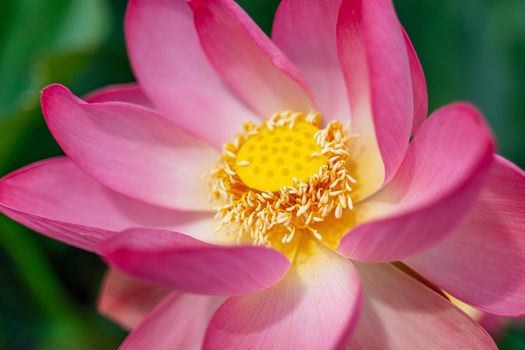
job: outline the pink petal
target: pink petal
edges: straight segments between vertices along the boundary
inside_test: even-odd
[[[411,73],[414,111],[413,118],[412,134],[415,134],[420,125],[425,121],[428,113],[428,98],[426,81],[423,70],[415,49],[409,38],[409,37],[405,30],[402,28],[407,49]]]
[[[135,83],[130,83],[128,84],[121,84],[108,86],[91,92],[83,99],[88,103],[111,102],[115,101],[126,102],[140,105],[149,108],[153,108],[153,104],[149,98],[144,93],[140,86]]]
[[[142,350],[146,349],[165,350],[183,349],[184,350],[200,350],[202,346],[204,335],[210,319],[214,312],[222,302],[222,298],[190,294],[184,294],[176,292],[167,296],[164,301],[153,310],[139,327],[132,332],[126,339],[119,349],[122,350]]]
[[[0,211],[17,221],[37,231],[60,241],[91,251],[97,251],[99,242],[115,232],[135,227],[147,227],[168,228],[188,233],[208,241],[220,241],[220,235],[214,231],[215,225],[212,214],[202,213],[180,212],[146,204],[109,190],[83,172],[69,159],[62,157],[35,163],[8,175],[0,181]]]
[[[173,208],[191,210],[210,210],[208,183],[203,175],[211,169],[218,156],[212,148],[152,111],[136,105],[114,102],[88,104],[72,95],[64,86],[52,85],[43,90],[42,101],[43,112],[50,130],[67,155],[84,171],[105,185],[119,192],[149,203]]]
[[[337,26],[337,46],[349,94],[352,119],[352,131],[359,135],[352,144],[360,178],[367,180],[362,198],[372,193],[393,177],[403,159],[409,143],[413,122],[413,104],[412,83],[410,71],[410,61],[402,29],[390,0],[342,0]]]
[[[336,48],[336,24],[341,0],[282,0],[275,16],[272,36],[274,41],[302,72],[315,98],[320,112],[328,119],[338,119],[344,122],[349,120],[350,114],[347,91]]]
[[[286,257],[276,250],[263,247],[247,246],[228,247],[209,244],[177,232],[141,229],[127,231],[112,238],[102,244],[101,249],[105,258],[112,264],[128,274],[159,285],[194,293],[216,295],[235,295],[248,293],[263,289],[277,283],[289,268],[289,263]]]
[[[314,243],[307,254],[298,256],[285,279],[275,286],[255,294],[231,298],[222,305],[212,319],[206,337],[203,349],[335,349],[344,344],[353,330],[359,316],[361,296],[359,277],[351,262],[321,245]]]
[[[142,87],[158,108],[163,111],[180,126],[203,138],[218,148],[240,131],[242,123],[253,117],[254,113],[244,106],[229,90],[211,66],[202,49],[196,32],[190,8],[186,0],[131,0],[128,7],[125,26],[126,38],[130,59],[134,72]]]
[[[269,117],[275,113],[289,110],[307,112],[311,111],[313,107],[302,79],[297,70],[287,58],[237,4],[230,0],[191,0],[190,4],[194,12],[195,24],[204,49],[210,60],[222,77],[237,94],[262,117]]]
[[[426,278],[459,299],[488,313],[509,316],[525,315],[525,172],[502,158],[497,157],[490,171],[488,179],[478,200],[467,218],[456,231],[430,250],[405,261]]]
[[[395,261],[418,253],[431,247],[453,230],[471,207],[483,184],[492,160],[493,144],[491,134],[480,113],[474,108],[465,104],[453,104],[438,110],[422,125],[411,144],[404,161],[395,177],[388,186],[375,196],[360,204],[357,210],[362,224],[351,231],[341,240],[339,250],[353,259],[372,262]]]
[[[362,280],[365,299],[361,316],[356,330],[350,342],[345,349],[360,350],[410,349],[457,349],[496,350],[497,348],[493,341],[481,327],[458,309],[446,299],[402,272],[389,265],[377,265],[359,264],[358,267]]]
[[[133,329],[137,327],[151,310],[168,294],[167,290],[144,283],[131,278],[115,270],[111,269],[106,273],[98,298],[98,311],[127,329]]]

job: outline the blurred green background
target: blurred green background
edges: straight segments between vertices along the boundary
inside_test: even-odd
[[[58,82],[67,85],[79,96],[107,84],[134,81],[126,55],[122,28],[126,0],[11,0],[0,2],[0,176],[31,162],[62,153],[45,127],[39,106],[39,92],[47,83]],[[431,111],[454,100],[471,100],[485,113],[497,136],[500,153],[524,168],[525,161],[525,0],[395,0],[398,12],[419,53],[428,81]],[[104,264],[95,256],[69,247],[33,233],[1,216],[0,221],[0,349],[115,349],[126,333],[97,314],[94,306],[98,285],[104,270]],[[272,17],[279,0],[239,0],[266,32],[271,30]],[[525,349],[525,334],[512,324],[499,341],[501,349]]]

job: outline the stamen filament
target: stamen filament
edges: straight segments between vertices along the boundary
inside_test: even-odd
[[[225,145],[223,155],[211,173],[210,180],[213,200],[216,204],[219,229],[235,234],[238,242],[251,241],[257,245],[290,244],[300,233],[309,233],[319,240],[323,240],[323,234],[314,227],[332,215],[337,219],[342,218],[345,210],[353,210],[353,202],[351,197],[352,187],[357,181],[350,174],[350,156],[348,145],[351,138],[347,128],[337,121],[331,121],[323,130],[318,130],[322,119],[318,113],[305,114],[293,112],[277,113],[259,127],[251,123],[244,125],[244,132],[231,142]],[[257,170],[257,162],[253,163],[250,159],[239,159],[241,154],[250,156],[248,148],[253,149],[258,147],[266,149],[270,147],[265,144],[259,145],[256,138],[272,137],[275,142],[283,135],[307,134],[312,126],[317,128],[316,132],[311,134],[314,144],[305,139],[311,150],[314,146],[319,148],[304,154],[307,147],[296,140],[297,149],[285,149],[286,153],[293,151],[295,159],[299,159],[295,169],[289,175],[290,184],[283,185],[276,189],[262,189],[266,185],[257,178],[243,178],[242,172]],[[266,176],[271,177],[275,171],[282,171],[281,180],[285,182],[289,167],[272,165],[265,168]],[[256,153],[263,158],[274,157],[278,149],[275,145],[265,153]],[[312,161],[320,162],[319,168],[305,178],[305,174]],[[257,184],[255,188],[247,184],[248,180]],[[270,181],[271,187],[276,184]]]

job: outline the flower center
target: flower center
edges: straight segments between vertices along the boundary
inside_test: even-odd
[[[308,122],[298,122],[284,126],[275,126],[270,130],[266,125],[260,129],[258,135],[248,139],[240,148],[236,158],[236,165],[234,169],[242,181],[249,187],[261,191],[278,191],[281,187],[290,186],[299,181],[306,181],[313,175],[318,172],[319,168],[329,160],[320,153],[322,149],[315,140],[314,135],[320,130]]]
[[[245,131],[232,142],[225,145],[223,155],[211,173],[210,181],[213,201],[216,205],[219,228],[235,236],[238,242],[251,242],[258,245],[271,246],[284,251],[287,245],[298,242],[300,236],[309,235],[335,248],[353,216],[351,212],[353,206],[351,191],[356,181],[350,174],[350,156],[348,146],[350,139],[347,131],[338,120],[330,122],[324,129],[320,129],[321,117],[318,113],[305,114],[301,113],[284,112],[277,113],[260,125],[250,123],[243,126]]]

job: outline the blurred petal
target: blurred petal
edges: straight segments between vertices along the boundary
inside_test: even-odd
[[[150,205],[111,191],[83,173],[71,160],[61,157],[35,163],[12,173],[0,180],[0,211],[15,220],[47,236],[89,251],[97,251],[99,242],[115,232],[134,227],[147,227],[168,228],[184,232],[208,241],[215,242],[221,241],[222,237],[214,229],[215,225],[212,214],[202,213],[180,212]]]
[[[492,161],[493,143],[490,132],[479,111],[466,104],[454,104],[443,108],[434,113],[419,130],[411,144],[404,161],[394,179],[381,192],[359,205],[357,215],[361,224],[347,234],[341,241],[339,250],[353,259],[374,262],[394,261],[409,257],[431,247],[452,231],[468,212],[482,187]]]
[[[350,119],[350,111],[347,91],[336,48],[336,24],[341,0],[282,0],[275,16],[272,37],[275,42],[303,73],[306,81],[311,89],[320,112],[329,120],[336,119],[346,122]]]
[[[153,108],[153,104],[149,98],[144,93],[140,86],[135,83],[112,85],[94,91],[88,94],[84,99],[87,103],[113,102],[117,101],[122,102],[126,102],[135,104],[150,108]]]
[[[359,316],[361,297],[359,277],[351,262],[316,242],[311,244],[306,254],[299,253],[288,274],[280,283],[273,287],[255,294],[231,298],[222,305],[214,316],[207,332],[204,349],[335,349],[344,344],[353,330]]]
[[[45,117],[50,130],[67,155],[84,171],[102,183],[116,191],[149,203],[177,209],[194,210],[211,210],[211,205],[208,198],[208,185],[202,175],[211,169],[219,155],[208,145],[152,111],[136,105],[114,102],[88,104],[72,95],[64,86],[52,85],[43,90],[42,106]]]
[[[151,310],[168,294],[168,290],[153,286],[128,277],[116,270],[110,269],[105,275],[98,298],[98,311],[127,329],[133,329],[137,327]]]
[[[496,157],[483,190],[473,209],[458,229],[435,247],[407,260],[405,262],[433,283],[459,299],[486,312],[506,316],[525,316],[525,173],[514,165],[500,157]]]
[[[209,63],[201,47],[187,0],[131,0],[128,7],[125,28],[128,51],[133,69],[142,87],[158,108],[179,125],[219,148],[241,130],[241,125],[256,114],[243,105],[230,91]]]
[[[102,244],[101,249],[105,258],[114,266],[131,275],[158,285],[193,293],[216,295],[235,295],[253,292],[272,286],[279,281],[289,268],[289,263],[286,257],[276,250],[264,247],[246,246],[236,246],[228,247],[208,244],[181,233],[157,230],[135,229],[120,233]]]
[[[304,84],[297,70],[287,58],[237,4],[230,0],[191,0],[190,4],[194,12],[195,24],[204,49],[210,60],[222,77],[237,94],[262,117],[269,117],[278,112],[289,110],[303,112],[310,112],[313,107]]]
[[[164,298],[166,299],[152,311],[140,326],[129,335],[119,349],[122,350],[142,350],[146,349],[165,350],[183,349],[186,350],[198,350],[202,349],[203,338],[210,319],[214,312],[222,302],[222,298],[191,294],[183,294],[175,292]]]
[[[497,350],[496,346],[488,334],[476,323],[458,309],[446,299],[407,275],[390,265],[356,264],[362,279],[364,295],[363,309],[357,327],[351,340],[345,349],[352,350],[417,349],[456,349]]]
[[[365,180],[360,197],[363,198],[372,193],[393,177],[404,158],[410,138],[413,122],[413,95],[409,57],[403,31],[390,0],[342,0],[337,26],[337,46],[348,90],[352,117],[352,132],[359,134],[352,145],[359,178]]]

